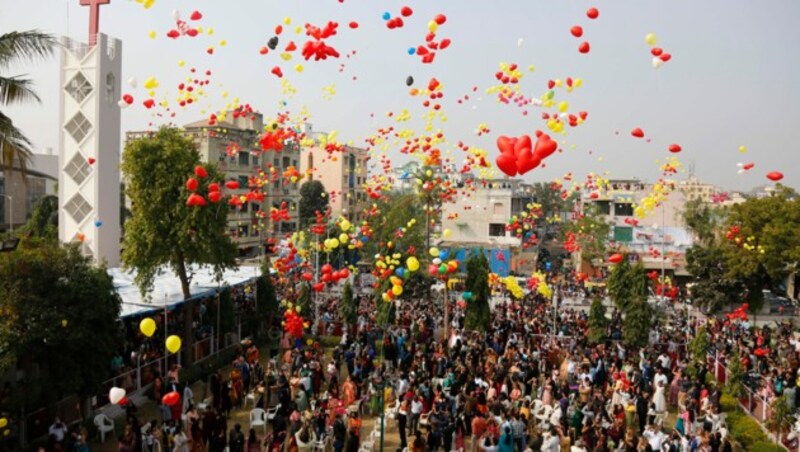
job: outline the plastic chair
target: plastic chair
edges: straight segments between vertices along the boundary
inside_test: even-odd
[[[207,398],[202,401],[202,402],[198,403],[197,407],[198,411],[202,412],[206,411],[213,401],[213,397],[207,397]]]
[[[248,401],[251,402],[252,406],[255,407],[256,401],[256,396],[254,391],[250,391],[246,396],[244,405],[246,408]]]
[[[252,410],[251,409],[249,417],[250,428],[261,427],[265,435],[266,433],[267,416],[266,413],[262,408],[256,408]]]
[[[95,416],[94,420],[94,424],[97,428],[101,438],[101,442],[105,442],[106,433],[115,431],[115,426],[112,420],[102,413]]]
[[[274,407],[270,408],[266,411],[267,421],[273,421],[277,415],[278,412],[281,407],[280,403]]]

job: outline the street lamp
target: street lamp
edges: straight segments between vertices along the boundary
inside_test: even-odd
[[[0,196],[1,196],[8,199],[9,203],[9,220],[8,222],[10,231],[13,235],[14,230],[13,219],[13,197],[9,195],[5,194],[0,194]]]

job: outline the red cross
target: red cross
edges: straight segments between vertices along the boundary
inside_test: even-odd
[[[99,30],[99,24],[100,6],[102,5],[109,4],[111,0],[80,0],[81,6],[90,6],[90,18],[89,41],[89,46],[92,47],[96,45],[97,34]]]

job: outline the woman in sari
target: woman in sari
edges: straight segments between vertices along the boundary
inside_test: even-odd
[[[355,384],[349,376],[348,376],[342,388],[342,397],[344,406],[348,407],[356,402],[357,396],[357,388]]]

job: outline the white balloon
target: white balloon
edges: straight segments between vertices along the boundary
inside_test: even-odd
[[[116,404],[120,402],[126,395],[126,390],[122,388],[116,387],[112,387],[109,393],[109,399],[112,404]]]
[[[176,9],[175,8],[172,12],[172,18],[176,21],[180,20],[180,12]]]
[[[739,162],[736,164],[738,168],[739,166],[740,168],[744,166],[744,164],[740,162]]]
[[[664,61],[662,60],[658,57],[654,57],[652,60],[652,64],[653,68],[658,69],[664,64]]]
[[[741,175],[745,173],[745,170],[743,169],[741,169],[737,171],[737,174]]]
[[[518,47],[522,47],[522,46],[524,42],[525,41],[521,38],[519,38],[517,44]]]
[[[130,105],[123,100],[119,100],[118,102],[118,106],[123,109],[124,109],[130,106]]]
[[[138,85],[138,81],[136,77],[134,76],[130,78],[127,81],[130,86],[135,89]]]
[[[443,262],[442,261],[441,259],[437,257],[438,258],[433,259],[433,263],[438,266],[439,265]]]

